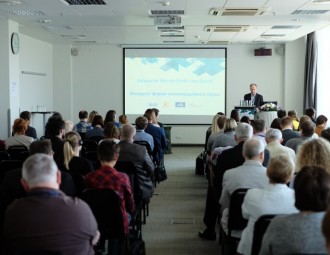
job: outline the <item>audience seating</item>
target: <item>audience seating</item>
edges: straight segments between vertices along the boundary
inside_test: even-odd
[[[228,236],[222,228],[220,223],[220,231],[219,244],[221,241],[222,255],[229,254],[236,254],[236,250],[238,243],[240,239],[236,237],[232,236],[232,231],[242,231],[247,225],[247,220],[243,218],[242,213],[241,207],[245,196],[248,189],[237,189],[232,193],[230,200],[229,212],[228,217]]]
[[[264,215],[260,217],[259,218],[255,223],[254,228],[254,232],[252,246],[252,250],[251,254],[259,254],[260,248],[261,248],[262,240],[263,236],[267,229],[271,221],[276,215],[271,214],[269,215]]]
[[[115,250],[120,252],[114,252],[115,255],[123,254],[122,253],[125,247],[126,238],[124,231],[124,225],[120,207],[120,202],[118,196],[115,191],[108,189],[86,189],[82,194],[82,198],[90,207],[97,221],[99,229],[101,236],[99,243],[101,246],[105,244],[105,240],[109,240],[109,250],[111,251]],[[109,252],[109,254],[114,254],[110,252]]]
[[[105,138],[104,137],[104,136],[92,136],[88,138],[88,140],[92,140],[97,142],[98,144],[99,142],[100,141]]]
[[[97,151],[98,143],[96,141],[92,140],[85,140],[83,141],[82,150],[82,155],[83,157],[85,153],[89,151]]]
[[[26,146],[20,145],[16,145],[14,146],[10,146],[7,150],[8,154],[9,153],[11,161],[12,160],[21,160],[22,158],[21,153],[29,150],[28,149]]]
[[[101,164],[98,158],[98,154],[97,151],[88,151],[84,153],[83,157],[91,161],[93,165],[94,169],[95,170],[99,169],[101,166]]]
[[[128,161],[117,161],[117,162],[114,168],[119,171],[127,174],[130,180],[132,190],[136,207],[137,215],[136,214],[137,225],[141,225],[141,210],[143,210],[143,223],[146,223],[146,207],[148,207],[148,206],[149,200],[148,202],[143,200],[142,197],[142,192],[139,185],[138,181],[137,172],[135,166],[132,162]]]
[[[85,179],[83,175],[79,173],[71,172],[70,173],[71,175],[76,188],[76,195],[77,197],[81,197],[82,194],[84,189],[85,189]]]
[[[7,151],[0,151],[0,161],[5,160],[9,160],[10,158],[10,156]]]
[[[4,177],[6,172],[17,168],[21,168],[23,164],[23,161],[19,160],[3,160],[1,161],[0,162],[0,183],[2,183]]]

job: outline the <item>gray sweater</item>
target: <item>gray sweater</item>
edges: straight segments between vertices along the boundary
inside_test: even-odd
[[[270,254],[320,254],[327,254],[324,239],[322,235],[321,228],[322,220],[325,212],[317,212],[319,213],[302,214],[304,213],[293,214],[285,216],[278,216],[272,220],[263,238],[261,250],[259,255]]]

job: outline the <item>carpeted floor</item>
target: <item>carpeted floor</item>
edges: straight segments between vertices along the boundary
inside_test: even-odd
[[[202,147],[172,147],[172,154],[165,154],[165,164],[168,175],[168,179],[157,186],[154,197],[152,199],[149,207],[150,214],[147,218],[147,224],[143,226],[143,238],[146,243],[146,251],[147,255],[167,255],[171,254],[176,255],[195,255],[208,254],[206,255],[220,254],[220,248],[218,241],[207,241],[201,240],[198,236],[198,231],[204,229],[204,225],[202,221],[204,212],[207,183],[205,176],[198,176],[194,174],[195,164],[195,160],[197,156],[203,149]]]

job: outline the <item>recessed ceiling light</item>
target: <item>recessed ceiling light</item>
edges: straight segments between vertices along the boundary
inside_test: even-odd
[[[39,20],[36,22],[41,23],[51,23],[52,21],[48,19],[44,19],[46,20]]]
[[[160,3],[164,6],[169,6],[170,4],[170,2],[168,1],[164,1],[166,2],[162,2]]]

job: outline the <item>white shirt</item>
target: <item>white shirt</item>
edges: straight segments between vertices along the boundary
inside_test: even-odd
[[[9,137],[9,138],[5,140],[5,145],[7,150],[10,146],[22,145],[29,149],[30,144],[35,140],[31,137],[24,135],[20,135],[16,134],[12,137]]]
[[[296,155],[293,149],[290,148],[282,145],[278,142],[274,141],[267,144],[266,149],[268,149],[270,154],[270,158],[277,156],[281,154],[284,154],[290,156],[290,157],[293,161],[294,164],[296,161]]]
[[[298,212],[294,205],[295,201],[294,190],[290,189],[286,184],[269,184],[267,188],[263,189],[250,189],[247,193],[245,197],[244,201],[242,205],[242,214],[244,218],[248,219],[248,225],[243,231],[239,245],[237,251],[242,254],[251,254],[254,226],[255,222],[263,215],[270,214],[289,214]]]

